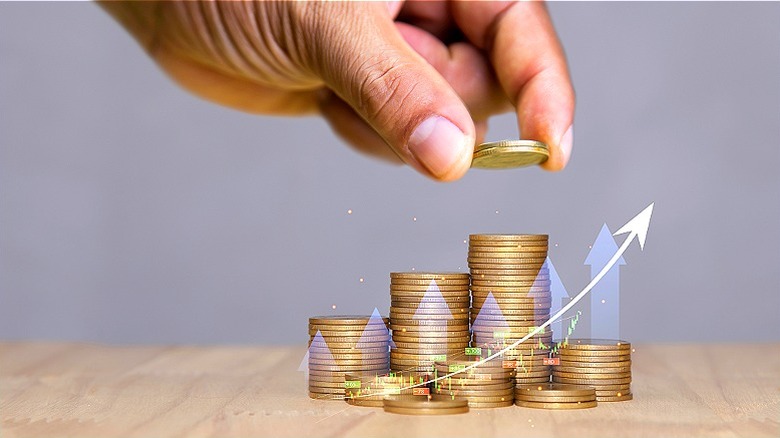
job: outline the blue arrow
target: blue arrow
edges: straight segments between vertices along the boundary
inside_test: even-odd
[[[365,349],[371,346],[375,346],[376,342],[370,341],[370,338],[378,336],[374,333],[378,331],[382,331],[386,334],[390,348],[396,348],[390,337],[390,333],[381,316],[377,308],[375,308],[358,341],[355,347],[363,353]],[[389,359],[388,357],[387,369],[389,372]]]
[[[557,312],[570,301],[569,295],[550,258],[548,256],[542,269],[543,271],[546,267],[549,274],[551,295],[551,313],[553,314]],[[553,336],[557,336],[560,340],[567,335],[566,334],[563,329],[563,320],[560,319],[552,324]]]
[[[490,291],[479,311],[472,325],[472,332],[479,332],[475,337],[476,346],[480,347],[495,343],[493,333],[509,329],[509,326],[504,317],[499,305]]]
[[[592,290],[591,303],[591,338],[619,339],[620,329],[619,276],[619,265],[626,265],[622,255]],[[584,264],[591,266],[591,279],[599,274],[613,255],[617,252],[618,247],[608,227],[604,224],[594,242]]]
[[[336,362],[330,351],[330,350],[319,329],[311,342],[310,346],[300,365],[299,366],[298,371],[303,371],[305,375],[305,378],[308,382],[309,372],[309,364],[312,357],[311,352],[313,348],[317,350],[314,356],[315,356],[318,361],[325,365],[331,366],[335,366]]]

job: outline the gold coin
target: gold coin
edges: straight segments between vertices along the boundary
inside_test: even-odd
[[[383,398],[375,399],[367,399],[363,397],[359,398],[345,398],[346,402],[351,405],[365,407],[376,407],[380,408],[383,407]]]
[[[553,367],[552,374],[553,376],[573,379],[587,379],[595,381],[606,379],[616,379],[631,378],[631,372],[615,373],[603,373],[599,372],[593,373],[583,373],[559,371],[556,367]]]
[[[554,366],[553,369],[559,372],[577,374],[583,374],[587,375],[594,374],[631,373],[631,366],[625,367],[597,368],[593,367],[590,368],[586,367],[555,366]]]
[[[371,319],[371,316],[353,315],[335,315],[333,316],[317,316],[309,318],[309,324],[312,325],[364,325]],[[387,323],[390,321],[385,317],[383,317],[383,322]]]
[[[487,264],[505,266],[518,266],[522,265],[531,266],[539,266],[544,262],[544,258],[516,257],[518,258],[504,258],[487,255],[479,255],[475,254],[467,256],[467,261],[470,267],[473,264]]]
[[[323,393],[325,394],[309,391],[309,397],[313,399],[323,401],[325,400],[334,401],[338,400],[339,401],[343,400],[343,393]]]
[[[475,168],[492,169],[501,169],[523,167],[540,164],[546,161],[549,157],[549,151],[546,144],[535,140],[505,140],[494,142],[485,142],[475,147],[471,167]]]
[[[548,402],[536,402],[520,400],[515,400],[515,405],[523,407],[541,409],[553,409],[557,410],[576,409],[582,409],[597,407],[597,401],[564,403]]]
[[[506,407],[513,406],[514,402],[511,398],[506,401],[502,402],[475,402],[469,401],[469,408],[478,409],[488,409]]]
[[[422,408],[412,407],[408,408],[398,407],[391,407],[384,404],[383,408],[385,412],[406,415],[446,415],[467,413],[469,408],[467,406],[456,408]]]
[[[565,403],[587,402],[596,400],[596,394],[584,396],[556,396],[552,395],[540,396],[527,395],[522,393],[515,393],[515,398],[518,400],[533,402],[542,402]]]
[[[495,277],[499,278],[504,277],[512,278],[517,277],[535,277],[539,275],[549,276],[549,269],[543,265],[542,267],[534,269],[506,269],[499,267],[483,269],[478,268],[470,269],[471,280],[478,279],[487,279]]]
[[[334,331],[338,330],[353,331],[362,331],[366,329],[373,330],[381,329],[382,327],[386,327],[386,323],[381,323],[377,322],[367,323],[369,324],[347,325],[323,325],[309,324],[309,331],[315,330]]]
[[[601,391],[617,391],[630,392],[631,383],[616,384],[606,385],[602,384],[594,387],[596,388],[597,393]]]
[[[528,252],[506,251],[481,251],[475,248],[469,248],[467,255],[467,259],[499,259],[505,261],[508,259],[513,260],[529,260],[533,263],[538,262],[544,263],[547,256],[546,251],[542,252]]]
[[[454,305],[444,302],[429,303],[411,302],[400,302],[392,299],[391,305],[391,309],[409,309],[413,311],[412,313],[434,311],[442,311],[446,310],[452,313],[460,313],[469,311],[469,304],[465,300],[458,305]]]
[[[596,380],[592,379],[578,378],[571,378],[553,375],[552,378],[553,382],[562,383],[585,385],[591,386],[600,387],[600,385],[622,385],[631,383],[631,378],[602,379]]]
[[[433,395],[429,396],[393,396],[385,398],[385,406],[393,407],[408,408],[433,409],[447,409],[463,407],[467,403],[463,400],[451,400],[450,398],[437,395]]]
[[[579,339],[569,338],[567,344],[562,345],[560,349],[573,350],[584,350],[591,351],[596,350],[601,351],[606,350],[611,351],[615,350],[624,351],[631,351],[631,344],[628,342],[620,340],[599,339],[583,338]]]
[[[547,383],[549,384],[529,385],[521,385],[516,388],[516,391],[525,395],[534,396],[591,396],[595,394],[595,390],[591,387],[579,385],[570,385],[555,383]]]
[[[532,288],[522,291],[513,288],[513,290],[507,292],[503,291],[493,291],[492,288],[485,288],[483,289],[477,286],[478,289],[472,289],[472,298],[485,300],[491,294],[498,301],[504,299],[516,299],[520,298],[537,299],[551,299],[551,291],[547,288]]]
[[[416,298],[403,298],[391,297],[391,306],[396,307],[411,308],[430,309],[463,308],[469,308],[468,294],[454,299],[437,299],[433,300]]]
[[[310,393],[323,394],[330,394],[343,397],[344,391],[343,385],[341,388],[325,387],[312,386],[311,381],[308,389]]]
[[[498,299],[497,294],[501,294],[501,298],[511,298],[511,294],[518,297],[531,296],[535,297],[539,296],[543,297],[548,296],[551,292],[548,285],[527,286],[521,287],[482,286],[476,285],[471,285],[472,297],[474,292],[479,296],[487,297],[488,293],[493,294],[494,298]]]
[[[508,406],[512,406],[514,399],[514,395],[510,393],[506,395],[500,395],[496,396],[490,395],[467,395],[469,396],[462,395],[456,396],[452,395],[452,397],[459,397],[467,399],[471,407],[477,408],[477,404],[481,407],[489,407],[483,405],[491,403],[495,403],[497,404],[491,407],[500,407],[504,406],[503,404],[499,405],[496,403],[503,402],[509,402]]]
[[[343,374],[337,373],[338,374],[324,375],[308,375],[309,381],[318,382],[337,382],[341,383],[343,388],[345,378]]]
[[[400,351],[404,350],[417,351],[421,348],[424,348],[439,351],[451,351],[459,354],[463,354],[463,348],[468,347],[468,339],[461,339],[456,342],[452,341],[427,343],[419,342],[418,340],[410,341],[394,340],[394,342],[396,347],[390,351]]]
[[[308,367],[310,372],[322,371],[341,372],[341,373],[348,372],[359,372],[382,371],[387,369],[387,362],[383,362],[378,364],[372,364],[364,365],[362,364],[346,365],[311,364]]]
[[[578,350],[561,347],[559,347],[558,355],[562,358],[576,357],[579,360],[586,360],[583,358],[590,357],[613,356],[630,357],[630,350]]]
[[[373,359],[346,359],[336,360],[336,364],[331,360],[309,360],[309,366],[317,365],[336,366],[373,366],[383,364],[388,364],[389,357],[385,358]]]
[[[387,328],[383,327],[379,329],[375,329],[360,331],[345,331],[336,330],[332,331],[314,330],[309,330],[309,335],[313,337],[319,332],[321,336],[327,339],[331,337],[352,337],[359,338],[363,336],[380,336],[388,333]]]
[[[597,362],[573,361],[569,361],[559,360],[560,367],[594,368],[604,369],[605,372],[609,371],[609,369],[614,368],[631,367],[631,362],[630,360],[615,362]]]
[[[630,388],[630,384],[628,385],[622,385],[622,389],[612,389],[608,390],[600,389],[596,389],[596,396],[603,397],[616,396],[620,396],[625,395],[631,392]]]
[[[544,379],[546,378],[538,377],[540,378],[531,378],[525,379],[517,378],[516,380],[516,384],[518,385],[533,384],[544,384],[549,383],[549,378]]]
[[[492,391],[488,390],[478,390],[450,389],[450,390],[442,388],[434,389],[433,393],[440,395],[445,395],[453,397],[465,398],[481,396],[484,397],[493,397],[514,398],[513,390],[510,387],[509,389]]]
[[[434,332],[461,332],[469,330],[469,325],[465,321],[458,325],[442,325],[438,326],[434,325],[423,326],[419,326],[404,324],[394,324],[390,326],[394,332],[409,333],[420,333],[422,334]]]
[[[507,242],[530,241],[547,241],[549,237],[547,234],[469,234],[469,241],[498,242]]]
[[[407,272],[390,272],[390,278],[393,279],[428,280],[437,280],[441,279],[446,280],[468,280],[469,276],[467,273],[453,271],[455,272],[437,272],[415,271],[409,271]]]
[[[483,269],[506,270],[530,270],[534,269],[538,270],[542,265],[542,263],[503,263],[499,263],[480,261],[475,261],[471,262],[467,262],[470,269]]]
[[[469,307],[451,308],[445,303],[441,303],[438,307],[422,307],[424,308],[416,307],[390,307],[391,322],[394,315],[402,316],[407,315],[433,315],[468,314]]]
[[[565,362],[592,363],[610,363],[630,361],[632,357],[629,355],[599,355],[577,354],[571,354],[567,353],[561,354],[561,350],[559,349],[557,357],[559,357],[562,363]]]
[[[398,292],[416,293],[421,297],[428,293],[428,287],[404,284],[390,284],[389,288],[391,296]],[[441,295],[446,298],[449,294],[454,296],[463,295],[468,289],[468,284],[464,284],[462,285],[441,285],[436,288]]]
[[[469,251],[489,252],[508,253],[527,253],[548,252],[548,247],[547,243],[542,241],[543,242],[524,242],[507,245],[492,245],[475,242],[470,243],[468,247]]]
[[[630,393],[627,394],[625,394],[618,396],[597,396],[597,400],[600,402],[615,402],[632,400],[634,396]]]

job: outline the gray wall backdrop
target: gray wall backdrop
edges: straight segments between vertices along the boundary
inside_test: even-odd
[[[466,237],[471,232],[543,232],[552,235],[551,255],[570,293],[581,289],[589,279],[589,267],[582,264],[603,222],[614,230],[654,200],[656,207],[644,253],[635,245],[624,255],[628,264],[621,269],[622,337],[635,341],[780,341],[780,231],[780,4],[716,3],[556,3],[549,6],[568,54],[578,96],[574,158],[565,172],[553,174],[534,169],[495,172],[474,171],[454,184],[436,184],[405,168],[377,163],[344,147],[320,118],[264,118],[239,113],[201,101],[173,85],[108,16],[92,4],[0,4],[0,339],[61,339],[127,343],[303,343],[308,315],[389,310],[388,272],[411,269],[465,269]],[[512,115],[494,119],[488,137],[498,139],[518,136]]]

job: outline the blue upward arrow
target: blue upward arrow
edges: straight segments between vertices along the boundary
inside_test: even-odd
[[[568,304],[570,297],[550,258],[548,256],[542,268],[546,267],[549,275],[551,295],[551,314],[554,314],[560,310],[565,304]],[[560,319],[553,323],[552,326],[553,336],[561,339],[565,337],[566,335],[563,329],[563,320]]]
[[[620,329],[619,278],[619,265],[626,265],[622,255],[613,266],[593,289],[591,295],[591,338],[619,339]],[[618,247],[608,227],[604,224],[594,242],[584,264],[591,266],[591,279],[595,277],[606,265],[609,260],[617,252]]]

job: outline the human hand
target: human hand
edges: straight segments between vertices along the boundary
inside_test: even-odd
[[[252,113],[287,115],[320,112],[337,132],[360,151],[389,160],[402,160],[424,174],[443,181],[459,179],[469,168],[475,142],[481,142],[491,115],[515,109],[523,138],[539,140],[550,146],[550,159],[542,165],[549,170],[562,170],[571,154],[574,95],[562,50],[542,2],[348,2],[162,1],[158,2],[102,2],[102,6],[121,22],[170,76],[188,90],[211,101]]]

